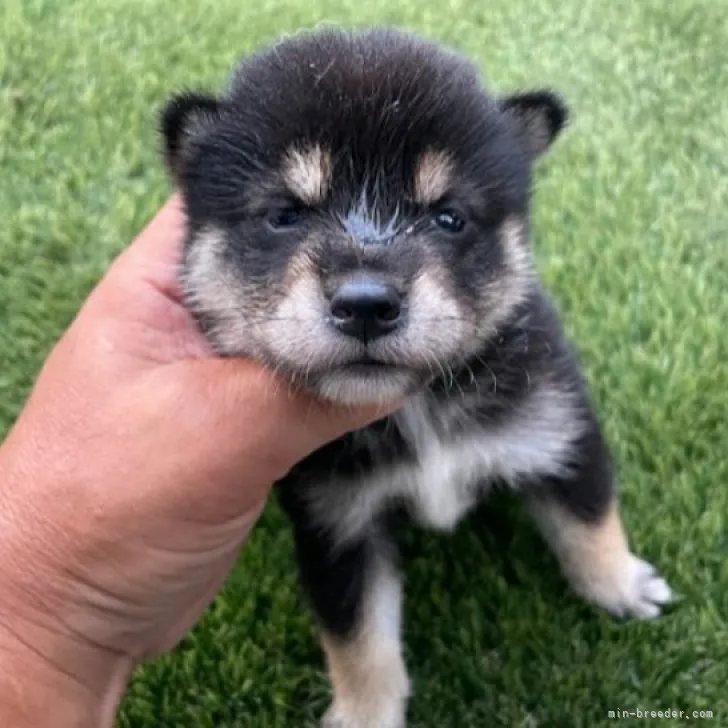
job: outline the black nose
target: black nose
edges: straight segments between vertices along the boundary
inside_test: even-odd
[[[401,298],[395,288],[388,284],[369,278],[345,282],[335,293],[331,300],[331,314],[334,325],[342,332],[366,342],[382,336],[393,331],[399,323],[401,314]]]

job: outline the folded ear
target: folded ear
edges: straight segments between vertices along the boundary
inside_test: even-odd
[[[514,121],[528,151],[534,160],[545,152],[565,125],[568,117],[568,110],[563,100],[553,92],[545,90],[512,95],[500,100],[500,109]]]
[[[165,162],[174,181],[178,183],[183,172],[192,140],[214,125],[220,114],[220,101],[213,96],[191,92],[186,92],[172,98],[161,112],[160,127],[163,138]]]

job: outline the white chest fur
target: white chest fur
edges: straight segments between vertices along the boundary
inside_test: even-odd
[[[418,398],[407,404],[395,418],[405,438],[409,440],[418,456],[416,465],[401,468],[395,481],[397,493],[400,497],[404,496],[419,519],[426,524],[439,529],[452,529],[476,500],[475,488],[482,474],[480,460],[469,440],[445,441],[439,437],[427,414],[422,400]]]
[[[312,492],[310,504],[317,519],[335,528],[342,540],[347,540],[366,528],[381,510],[394,500],[404,500],[418,520],[431,527],[446,530],[452,529],[495,479],[500,478],[516,487],[523,478],[559,474],[564,470],[573,443],[580,433],[583,423],[577,418],[568,394],[546,389],[532,393],[528,400],[506,423],[494,428],[477,427],[454,439],[440,437],[426,411],[425,402],[415,397],[395,416],[398,426],[417,454],[417,460],[414,464],[383,466],[352,489],[336,482]]]

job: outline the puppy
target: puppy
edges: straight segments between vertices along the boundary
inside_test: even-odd
[[[329,728],[403,728],[409,687],[400,638],[401,585],[390,513],[403,507],[422,525],[451,530],[496,481],[508,484],[522,495],[576,592],[618,616],[655,617],[672,595],[654,569],[631,552],[620,520],[608,453],[578,365],[555,312],[534,271],[529,242],[532,167],[562,129],[567,115],[562,101],[548,90],[496,98],[485,90],[474,67],[462,57],[409,34],[379,29],[354,32],[320,30],[291,37],[244,60],[222,98],[189,93],[170,100],[162,119],[167,164],[184,200],[189,222],[181,275],[187,305],[218,354],[253,357],[320,397],[349,405],[407,398],[398,413],[328,445],[301,463],[276,486],[284,509],[292,521],[301,581],[319,622],[334,698],[323,722]]]

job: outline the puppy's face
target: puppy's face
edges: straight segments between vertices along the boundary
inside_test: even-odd
[[[181,274],[186,301],[215,350],[222,355],[253,357],[321,396],[344,403],[377,402],[406,394],[476,353],[503,325],[529,290],[528,211],[531,163],[551,142],[563,124],[566,111],[550,93],[528,94],[495,101],[482,90],[473,67],[458,57],[414,37],[391,31],[356,33],[321,31],[292,38],[245,60],[222,99],[189,94],[172,99],[163,116],[167,162],[184,198],[190,224]]]

